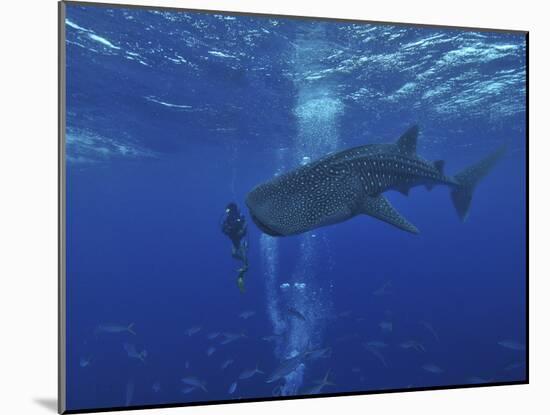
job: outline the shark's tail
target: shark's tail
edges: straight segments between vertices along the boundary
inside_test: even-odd
[[[451,197],[455,208],[461,220],[465,221],[468,215],[471,201],[475,187],[482,178],[486,176],[496,163],[502,158],[506,151],[506,146],[502,146],[495,152],[475,164],[468,167],[453,177],[457,184],[451,192]]]

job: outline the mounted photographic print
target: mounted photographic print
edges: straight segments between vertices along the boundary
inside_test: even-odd
[[[285,16],[71,2],[61,2],[60,9],[60,334],[59,411],[69,413],[130,408],[145,408],[524,383],[528,382],[527,260],[528,32]]]

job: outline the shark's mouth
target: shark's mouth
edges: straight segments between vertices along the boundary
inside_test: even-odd
[[[258,228],[263,232],[271,236],[283,236],[282,234],[274,230],[260,220],[251,212],[250,212],[252,219]]]

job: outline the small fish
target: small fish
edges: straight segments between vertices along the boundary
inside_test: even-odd
[[[207,392],[207,390],[205,386],[205,382],[200,381],[198,378],[192,376],[182,377],[181,381],[185,384],[192,387],[201,389],[205,392]]]
[[[145,359],[147,356],[147,351],[145,350],[138,352],[135,345],[130,343],[124,343],[123,346],[125,351],[126,351],[129,358],[134,358],[139,360],[145,363]]]
[[[440,341],[439,336],[433,327],[429,322],[424,321],[420,321],[420,323],[425,329],[431,333],[435,340],[439,342]]]
[[[233,342],[239,339],[244,338],[247,336],[243,333],[238,333],[240,334],[234,333],[224,333],[221,335],[225,338],[221,341],[222,346]]]
[[[283,396],[283,394],[282,385],[276,385],[272,390],[271,395],[275,397]]]
[[[192,386],[187,386],[182,389],[182,393],[187,394],[191,393],[192,392],[197,389],[196,387]]]
[[[225,361],[224,361],[221,366],[221,369],[224,370],[233,363],[234,363],[234,360],[233,359],[229,359]]]
[[[329,347],[325,347],[327,348],[323,348],[306,351],[304,354],[304,357],[309,360],[315,360],[330,357],[331,353],[331,348]]]
[[[418,352],[424,352],[427,350],[426,349],[423,344],[420,343],[414,340],[409,340],[400,344],[400,347],[404,349],[412,349]]]
[[[233,394],[236,390],[237,386],[237,382],[233,382],[230,386],[228,390],[228,394]]]
[[[516,341],[512,340],[503,340],[496,343],[498,344],[498,345],[504,348],[516,351],[525,351],[525,345]]]
[[[361,371],[362,370],[358,367],[352,367],[351,371],[354,373],[360,373]]]
[[[129,380],[126,385],[125,404],[125,406],[130,406],[131,402],[132,403],[135,385],[133,380]]]
[[[250,311],[244,311],[239,314],[239,317],[246,320],[247,319],[255,315],[257,313],[254,311]]]
[[[206,354],[210,357],[216,350],[216,348],[214,347],[209,347],[207,350]]]
[[[197,333],[201,330],[201,327],[199,326],[195,326],[186,330],[185,333],[189,336],[191,336]]]
[[[299,311],[292,307],[289,307],[288,310],[287,309],[289,315],[300,320],[305,321],[306,321],[306,317]]]
[[[190,366],[190,362],[187,360],[186,360],[184,365],[187,370]]]
[[[388,366],[386,361],[383,355],[378,348],[366,345],[364,345],[365,349],[370,352],[373,356],[377,358],[384,367],[386,367]]]
[[[248,379],[252,377],[256,374],[264,374],[264,372],[260,370],[259,369],[257,364],[256,367],[253,369],[248,369],[244,371],[239,375],[239,379],[242,380]]]
[[[365,342],[365,344],[363,345],[367,346],[379,348],[383,348],[387,347],[387,343],[381,340],[372,340]]]
[[[393,331],[393,323],[390,321],[381,321],[379,324],[380,329],[384,332],[387,333],[389,333]]]
[[[334,385],[336,385],[334,383],[328,380],[329,372],[328,370],[324,378],[320,380],[313,382],[316,384],[315,385],[311,387],[304,390],[304,394],[319,394],[325,386]]]
[[[275,334],[273,335],[264,336],[263,335],[262,340],[269,342],[274,342],[281,338],[281,335],[277,335]]]
[[[153,392],[156,393],[160,392],[161,388],[160,382],[157,381],[153,383],[152,388]]]
[[[88,367],[90,364],[92,359],[91,355],[90,357],[81,357],[79,361],[79,366],[83,368]]]
[[[278,380],[283,378],[291,373],[295,371],[302,362],[304,355],[302,354],[297,354],[296,356],[283,360],[280,364],[270,376],[266,379],[266,383],[272,383]]]
[[[124,333],[126,332],[131,334],[136,335],[135,331],[133,329],[135,323],[131,323],[127,325],[123,325],[114,323],[104,323],[106,324],[101,324],[96,327],[95,332],[96,335],[100,333]]]
[[[422,366],[422,369],[430,373],[437,374],[441,374],[445,371],[443,369],[436,365],[432,363],[430,363]]]
[[[211,332],[213,333],[209,333],[207,337],[210,340],[216,339],[220,334],[220,332]]]

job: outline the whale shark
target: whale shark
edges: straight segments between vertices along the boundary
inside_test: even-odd
[[[346,221],[358,215],[367,215],[390,224],[402,230],[415,234],[419,233],[418,228],[406,219],[392,206],[383,193],[390,190],[396,190],[407,196],[412,187],[424,185],[429,190],[439,184],[450,188],[452,202],[460,219],[464,222],[468,215],[473,193],[480,180],[485,177],[505,152],[505,145],[480,161],[453,176],[444,175],[444,160],[429,161],[418,156],[416,151],[419,128],[414,124],[394,143],[364,145],[329,154],[325,156],[272,179],[255,187],[246,195],[246,203],[253,221],[262,232],[272,236],[287,236],[300,234],[314,229]]]

